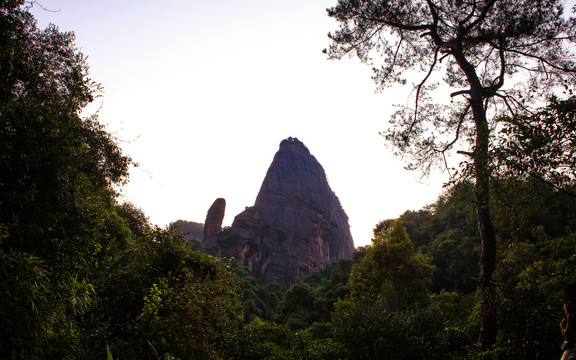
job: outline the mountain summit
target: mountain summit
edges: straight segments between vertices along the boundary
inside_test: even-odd
[[[289,286],[307,277],[314,271],[341,258],[352,258],[354,250],[354,246],[347,217],[338,199],[329,186],[324,169],[303,143],[297,139],[291,137],[282,141],[267,172],[253,207],[248,208],[235,217],[231,231],[239,235],[235,248],[235,256],[241,266],[248,266],[254,275],[261,283],[276,282]]]

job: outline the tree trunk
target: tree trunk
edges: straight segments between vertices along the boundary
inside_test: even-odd
[[[483,349],[487,348],[495,344],[497,335],[496,300],[496,294],[493,276],[496,265],[496,238],[494,228],[491,220],[489,203],[490,195],[490,177],[489,150],[490,132],[483,101],[484,97],[484,88],[476,73],[476,69],[464,56],[461,43],[457,43],[452,54],[459,66],[465,74],[470,87],[469,92],[469,101],[475,126],[476,133],[475,146],[473,154],[475,177],[475,205],[478,227],[481,243],[480,271],[478,281],[480,293],[480,313],[481,327],[478,341]]]
[[[489,129],[485,111],[483,107],[481,95],[477,97],[472,95],[471,104],[476,130],[476,147],[474,151],[475,185],[475,203],[478,227],[481,241],[481,250],[479,282],[480,296],[480,316],[481,324],[479,342],[484,349],[496,343],[497,330],[496,305],[496,294],[493,276],[496,265],[496,238],[490,214],[489,200],[490,196],[490,174],[488,148],[489,138]]]

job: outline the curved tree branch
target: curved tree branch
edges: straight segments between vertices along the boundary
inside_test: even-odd
[[[461,130],[461,127],[465,119],[469,112],[470,108],[470,104],[467,104],[466,108],[463,111],[458,121],[456,130],[455,131],[455,135],[453,139],[450,143],[446,144],[443,149],[434,149],[434,151],[444,153],[450,149],[459,139]]]
[[[543,57],[539,55],[536,55],[517,50],[510,48],[503,50],[513,53],[524,56],[525,57],[537,60],[543,63],[556,70],[562,71],[563,72],[572,73],[576,74],[576,68],[568,69],[570,68],[564,68],[551,62]],[[539,70],[531,69],[527,69],[530,71],[535,72]]]
[[[476,10],[477,1],[475,0],[473,0],[472,10],[470,12],[466,18],[459,23],[460,28],[463,28],[466,23],[472,19]]]
[[[431,75],[437,63],[439,49],[437,48],[436,47],[434,54],[433,62],[432,63],[427,74],[423,80],[417,86],[415,105],[414,117],[412,122],[409,128],[409,132],[411,132],[413,128],[417,121],[418,117],[419,102],[421,90]]]
[[[490,9],[493,7],[497,0],[490,0],[486,5],[476,20],[471,23],[461,31],[459,35],[463,35],[468,33],[472,29],[485,19]]]
[[[493,96],[504,84],[505,75],[506,63],[504,48],[504,42],[505,42],[504,38],[501,34],[499,37],[499,45],[498,47],[500,63],[500,73],[497,79],[497,83],[486,88],[484,96],[488,98]]]

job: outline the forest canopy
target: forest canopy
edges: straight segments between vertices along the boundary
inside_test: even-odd
[[[74,43],[74,33],[61,31],[54,25],[39,30],[24,0],[12,0],[0,4],[0,257],[0,357],[10,359],[381,359],[463,359],[555,359],[560,355],[558,323],[564,317],[560,293],[563,285],[576,279],[576,217],[574,171],[574,98],[552,98],[547,105],[531,113],[494,118],[501,125],[489,153],[491,173],[487,198],[496,235],[492,302],[499,329],[492,345],[478,348],[482,298],[477,289],[482,249],[478,223],[476,184],[465,177],[451,183],[433,204],[375,224],[371,245],[357,248],[353,258],[334,262],[288,290],[275,283],[261,284],[233,259],[205,253],[198,244],[200,224],[178,220],[165,229],[152,225],[143,211],[120,200],[119,193],[133,163],[95,115],[84,117],[83,110],[101,92],[101,86],[90,78],[87,60]],[[340,10],[350,14],[359,1],[339,2]],[[228,227],[219,240],[224,244],[235,236]],[[495,35],[478,31],[475,36]]]

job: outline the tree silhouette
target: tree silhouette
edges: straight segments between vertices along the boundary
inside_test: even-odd
[[[475,181],[475,204],[482,247],[479,283],[481,298],[481,327],[479,341],[484,348],[495,343],[497,331],[493,277],[496,264],[496,238],[490,215],[489,200],[491,170],[489,152],[492,140],[491,131],[494,123],[487,119],[503,113],[517,115],[528,111],[527,106],[538,99],[549,97],[559,86],[568,87],[576,84],[576,63],[568,48],[576,41],[575,20],[564,16],[561,1],[473,0],[339,0],[336,6],[328,10],[328,14],[340,22],[340,29],[329,35],[333,42],[325,52],[332,58],[339,59],[347,55],[355,55],[365,63],[374,64],[373,57],[382,60],[382,66],[374,66],[374,79],[380,89],[395,83],[405,84],[408,79],[402,76],[406,70],[422,76],[414,85],[415,94],[413,106],[401,108],[391,119],[391,127],[383,134],[392,145],[396,154],[411,157],[408,168],[424,170],[426,174],[435,163],[447,167],[446,156],[455,151],[457,146],[467,146],[461,153],[469,156],[468,167]],[[442,82],[454,89],[450,106],[434,103],[430,92],[438,84],[433,82],[438,74],[443,74]]]

